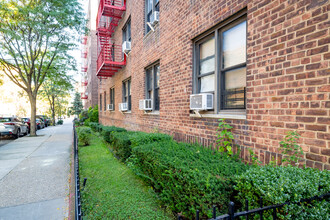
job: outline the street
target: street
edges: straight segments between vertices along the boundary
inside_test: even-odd
[[[68,215],[69,171],[70,173],[70,157],[72,142],[72,123],[70,119],[66,119],[64,124],[39,130],[37,137],[22,137],[15,140],[4,140],[1,142],[0,153],[0,220],[22,219],[66,219]]]

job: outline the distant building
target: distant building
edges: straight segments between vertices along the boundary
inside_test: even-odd
[[[205,1],[189,0],[170,0],[110,1],[100,0],[97,23],[98,50],[98,55],[96,75],[101,78],[103,84],[98,93],[100,122],[105,125],[114,125],[130,129],[150,132],[155,130],[170,134],[179,141],[198,142],[204,145],[216,145],[218,119],[223,118],[232,125],[236,144],[240,146],[242,159],[249,160],[249,152],[251,148],[263,163],[268,163],[273,159],[280,162],[282,158],[279,143],[288,131],[297,130],[301,136],[298,143],[304,149],[304,158],[299,162],[308,166],[323,169],[330,169],[330,129],[329,14],[330,2],[326,1],[234,0]]]
[[[97,47],[96,25],[95,22],[97,14],[97,9],[98,7],[96,1],[89,0],[87,16],[88,23],[87,26],[89,28],[89,32],[87,36],[82,36],[82,62],[81,67],[82,65],[81,72],[83,73],[82,82],[83,92],[81,93],[81,97],[84,101],[84,108],[87,109],[90,107],[98,104],[98,95],[99,81],[96,75]]]

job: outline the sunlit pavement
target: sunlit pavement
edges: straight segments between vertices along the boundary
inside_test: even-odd
[[[0,147],[13,141],[14,139],[11,137],[0,137]]]
[[[48,127],[37,132],[38,137],[24,137],[20,138],[0,147],[0,220],[15,219],[21,220],[34,219],[64,219],[68,217],[68,203],[69,183],[70,157],[72,142],[72,119],[65,119],[63,125],[52,127]]]

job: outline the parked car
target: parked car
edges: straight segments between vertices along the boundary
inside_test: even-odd
[[[3,135],[10,135],[14,137],[15,138],[17,138],[23,135],[27,135],[28,133],[28,125],[24,122],[23,122],[21,118],[15,117],[0,117],[0,134]]]
[[[30,118],[28,117],[25,117],[21,118],[23,122],[25,122],[28,126],[28,132],[29,134],[31,129]]]
[[[36,117],[41,119],[42,120],[43,120],[45,128],[46,126],[47,128],[50,124],[50,121],[48,117],[44,115],[36,115]]]
[[[45,126],[44,121],[42,119],[38,118],[36,120],[36,126],[38,130],[41,129],[43,129]]]

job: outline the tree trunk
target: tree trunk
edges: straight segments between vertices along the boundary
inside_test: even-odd
[[[30,136],[36,136],[36,97],[31,94],[29,94],[29,98],[31,107],[31,111],[30,126]]]
[[[52,106],[51,104],[52,117],[53,125],[55,126],[56,125],[55,120],[55,98],[56,97],[52,96]]]

